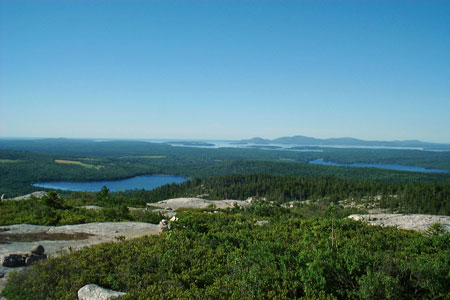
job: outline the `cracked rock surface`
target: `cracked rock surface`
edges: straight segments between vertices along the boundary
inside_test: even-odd
[[[42,245],[50,256],[58,255],[58,251],[71,249],[76,250],[88,246],[98,244],[104,242],[115,241],[117,236],[123,236],[127,239],[146,235],[157,234],[161,231],[158,224],[154,224],[137,222],[107,222],[103,223],[91,223],[74,225],[56,226],[46,226],[22,224],[4,226],[0,226],[0,235],[14,235],[19,236],[29,234],[56,234],[60,233],[67,234],[85,233],[86,237],[82,239],[70,240],[36,240],[24,242],[13,241],[0,243],[0,269],[0,273],[4,273],[4,277],[0,279],[0,292],[6,283],[7,276],[11,271],[20,269],[24,267],[9,268],[1,266],[1,262],[3,262],[4,257],[12,253],[27,251],[37,244]]]

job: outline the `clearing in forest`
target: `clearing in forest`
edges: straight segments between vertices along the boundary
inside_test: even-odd
[[[69,164],[82,166],[88,168],[93,168],[98,170],[99,169],[103,167],[99,165],[95,165],[83,163],[79,161],[65,160],[55,160],[55,163],[64,164]]]
[[[21,160],[17,160],[5,159],[0,159],[0,163],[14,163],[21,162]]]

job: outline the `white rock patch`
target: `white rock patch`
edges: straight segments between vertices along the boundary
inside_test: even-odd
[[[82,287],[82,288],[78,290],[78,299],[81,300],[103,300],[114,299],[126,294],[126,293],[114,291],[109,289],[106,289],[94,284],[89,284]]]
[[[415,230],[420,231],[424,231],[428,230],[431,225],[435,223],[439,223],[443,225],[443,229],[448,232],[450,232],[450,216],[433,215],[417,214],[370,214],[364,215],[356,214],[354,215],[350,215],[348,218],[358,221],[365,221],[372,225],[387,226],[396,227],[400,229]]]

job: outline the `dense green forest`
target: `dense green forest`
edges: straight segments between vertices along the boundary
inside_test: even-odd
[[[412,213],[421,213],[450,215],[450,184],[430,183],[389,184],[364,180],[352,180],[329,177],[316,178],[312,177],[295,177],[260,175],[232,175],[195,179],[178,185],[174,184],[163,186],[151,191],[129,191],[121,194],[131,196],[149,203],[171,198],[187,196],[194,197],[198,195],[208,199],[234,199],[245,200],[250,197],[283,203],[295,200],[300,201],[309,200],[318,201],[324,204],[337,204],[342,201],[370,204],[376,204],[377,207],[390,209],[397,212]]]
[[[162,216],[146,211],[129,211],[128,206],[143,207],[147,204],[171,198],[200,196],[207,199],[228,199],[245,200],[250,197],[262,201],[278,205],[291,201],[299,201],[297,205],[301,205],[303,201],[307,200],[311,203],[326,207],[330,204],[343,204],[343,202],[361,204],[359,208],[372,207],[386,208],[393,212],[420,213],[450,215],[450,184],[431,183],[397,184],[388,184],[368,181],[341,179],[333,177],[316,178],[312,177],[293,177],[266,175],[229,175],[194,179],[180,184],[165,185],[150,191],[140,190],[112,193],[103,191],[98,193],[65,192],[63,197],[58,197],[56,193],[51,193],[40,200],[36,199],[16,201],[0,201],[0,225],[6,225],[23,223],[45,225],[59,225],[111,221],[141,221],[158,223]],[[97,205],[105,208],[99,211],[80,208],[86,205]]]
[[[430,174],[406,172],[368,168],[359,168],[312,165],[307,163],[311,159],[321,158],[341,162],[375,162],[409,164],[425,167],[450,169],[450,152],[432,152],[412,150],[327,149],[323,153],[229,148],[211,149],[180,147],[144,142],[119,141],[99,142],[84,140],[49,139],[45,140],[0,140],[0,193],[13,197],[41,189],[30,184],[42,181],[90,181],[108,179],[118,179],[147,174],[166,174],[177,175],[193,178],[233,174],[264,174],[309,177],[336,177],[344,179],[367,180],[388,183],[396,183],[433,182],[450,183],[450,173]]]
[[[346,299],[396,299],[450,299],[450,247],[450,234],[425,234],[409,231],[372,226],[346,219],[328,209],[328,218],[304,217],[301,209],[267,208],[256,206],[249,209],[226,210],[216,214],[212,214],[190,211],[179,213],[179,221],[172,223],[171,231],[155,236],[148,236],[122,242],[106,243],[66,254],[40,263],[21,272],[13,273],[3,293],[9,300],[46,300],[76,299],[77,290],[86,284],[94,283],[104,287],[127,292],[123,299]],[[256,226],[256,220],[267,220],[268,224]]]
[[[426,168],[437,168],[450,170],[450,151],[430,151],[395,149],[327,148],[320,148],[321,152],[313,152],[233,148],[212,148],[174,147],[167,144],[138,141],[103,141],[68,139],[7,140],[0,138],[0,149],[7,150],[27,151],[70,156],[71,157],[85,157],[106,158],[130,156],[137,158],[148,155],[164,155],[175,158],[179,161],[189,161],[194,162],[214,160],[229,160],[256,159],[273,160],[286,159],[298,162],[306,162],[316,159],[322,159],[345,163],[359,162],[364,163],[384,163],[410,165]]]

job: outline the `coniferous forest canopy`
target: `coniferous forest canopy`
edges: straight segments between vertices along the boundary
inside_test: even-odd
[[[410,150],[363,149],[346,149],[324,148],[322,152],[305,152],[226,148],[212,149],[181,147],[144,142],[120,141],[97,142],[89,140],[53,139],[44,139],[40,140],[0,140],[0,173],[0,192],[12,197],[40,189],[31,186],[32,183],[43,181],[91,181],[107,179],[116,179],[148,174],[166,174],[177,175],[193,178],[232,174],[264,174],[309,177],[335,177],[346,179],[364,180],[398,184],[413,183],[450,183],[450,173],[440,173],[436,174],[407,172],[368,168],[358,168],[311,165],[306,162],[316,159],[321,159],[340,162],[392,163],[450,170],[450,151],[439,152]],[[73,161],[79,164],[58,163],[54,161]]]

